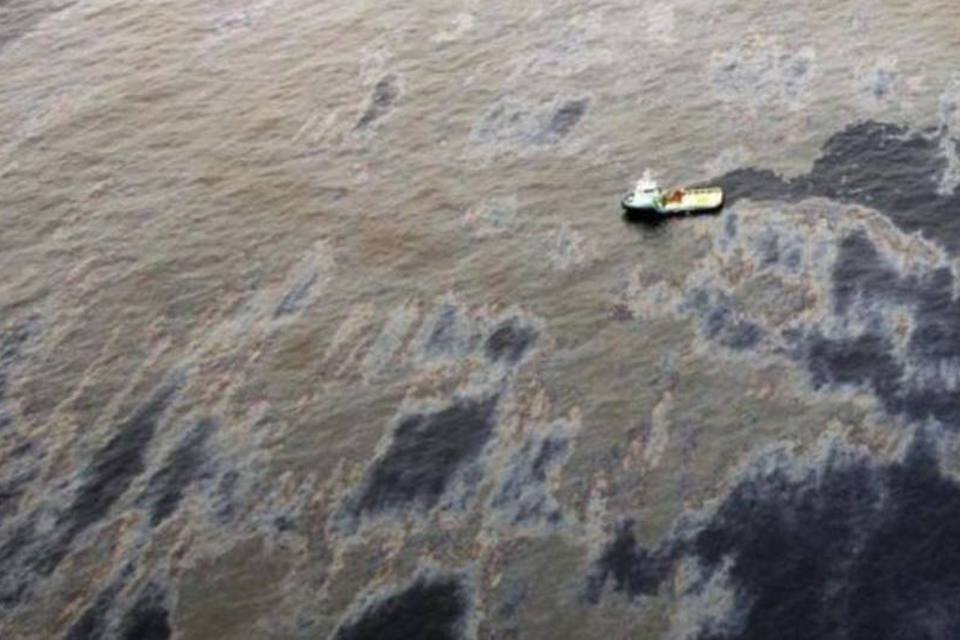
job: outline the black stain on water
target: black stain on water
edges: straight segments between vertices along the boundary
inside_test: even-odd
[[[634,313],[628,305],[624,303],[615,303],[607,310],[607,318],[617,322],[628,322],[635,319]]]
[[[636,543],[633,520],[626,520],[618,525],[613,538],[593,567],[587,578],[585,593],[587,601],[596,604],[601,600],[606,583],[611,582],[613,590],[630,598],[654,595],[672,570],[675,554],[668,544],[663,550],[649,550]]]
[[[517,319],[510,319],[497,327],[486,340],[484,348],[487,357],[491,362],[512,365],[517,364],[536,341],[537,333],[533,328],[522,323]]]
[[[0,481],[0,525],[8,518],[17,514],[19,510],[21,497],[29,484],[38,477],[39,471],[35,466],[14,474]]]
[[[166,458],[161,467],[150,479],[142,497],[150,506],[150,524],[156,526],[175,512],[190,485],[204,476],[203,466],[207,461],[207,453],[204,449],[205,444],[217,427],[217,423],[210,419],[204,419],[197,422],[182,440]]]
[[[542,142],[554,142],[568,136],[588,111],[589,99],[584,98],[563,101],[552,114],[540,137]]]
[[[527,600],[529,595],[529,587],[527,583],[524,579],[518,577],[508,578],[503,588],[503,593],[500,605],[498,609],[499,615],[505,618],[510,618],[515,617]]]
[[[796,326],[781,333],[787,352],[809,371],[811,383],[816,389],[857,388],[870,391],[886,413],[916,424],[933,418],[949,429],[960,429],[960,394],[955,392],[960,370],[960,299],[955,295],[956,277],[948,264],[923,271],[903,271],[879,250],[862,229],[845,234],[839,241],[831,273],[832,315],[829,334],[817,325]],[[680,308],[699,319],[704,337],[739,352],[757,347],[767,337],[764,328],[738,310],[738,301],[722,292],[695,289],[688,293]],[[784,250],[780,243],[763,236],[756,248],[762,263],[781,262],[790,269],[800,262],[799,249]],[[895,328],[891,322],[893,312],[903,315],[909,322]]]
[[[403,591],[388,596],[370,606],[357,620],[341,626],[334,636],[335,640],[450,640],[461,637],[463,621],[469,604],[466,591],[456,578],[443,578],[430,581],[421,577]]]
[[[166,383],[156,390],[153,395],[119,426],[114,436],[95,454],[89,467],[85,470],[82,482],[70,507],[57,518],[54,529],[56,538],[44,551],[30,560],[31,565],[42,574],[49,574],[56,568],[67,553],[74,539],[92,525],[107,515],[111,508],[126,491],[135,478],[144,472],[146,452],[151,443],[160,419],[175,397],[179,385],[175,383]]]
[[[891,70],[885,69],[878,69],[876,73],[871,87],[873,95],[876,99],[881,100],[892,94],[897,78],[897,74]]]
[[[101,590],[92,603],[84,610],[80,616],[68,629],[64,636],[65,640],[98,640],[107,636],[109,621],[109,615],[122,588],[133,572],[133,565],[127,565],[121,572],[117,579]]]
[[[547,104],[534,105],[511,101],[501,101],[494,105],[481,119],[474,131],[474,136],[480,140],[491,142],[505,142],[524,145],[539,146],[547,146],[557,144],[572,133],[588,112],[590,102],[589,98],[569,98]]]
[[[529,439],[512,459],[505,474],[505,479],[491,501],[491,508],[505,510],[513,524],[533,523],[542,520],[555,524],[561,520],[562,514],[547,492],[548,473],[560,466],[565,461],[570,449],[569,441],[565,438],[554,436],[549,436],[542,439]]]
[[[547,437],[540,444],[537,454],[532,463],[531,472],[532,477],[539,482],[546,482],[548,469],[556,461],[560,459],[567,453],[569,447],[568,440],[555,437]]]
[[[363,490],[355,506],[355,514],[379,512],[390,508],[417,505],[427,509],[436,505],[458,471],[477,458],[493,432],[496,422],[497,396],[482,398],[458,398],[449,406],[434,413],[418,413],[402,418],[394,431],[392,442],[384,456],[373,464]]]
[[[34,452],[35,448],[34,443],[28,441],[24,441],[17,445],[9,452],[12,459],[22,458],[28,454]]]
[[[943,133],[930,130],[917,132],[898,125],[870,121],[854,124],[833,135],[823,146],[821,157],[815,161],[810,172],[790,179],[785,179],[771,171],[752,168],[738,169],[717,179],[725,188],[727,205],[741,198],[794,201],[815,196],[871,207],[885,214],[900,228],[908,232],[918,231],[954,252],[960,250],[960,194],[939,194],[938,187],[948,164],[941,147]]]
[[[296,523],[292,517],[288,515],[278,515],[273,520],[274,527],[278,533],[286,533],[295,530],[296,527]]]
[[[876,247],[863,232],[855,232],[844,237],[838,245],[838,254],[832,275],[833,281],[834,309],[837,314],[846,315],[859,298],[863,297],[867,303],[891,299],[899,301],[911,294],[900,286],[900,273],[880,255]]]
[[[956,638],[960,632],[960,604],[955,597],[960,587],[960,548],[955,544],[960,531],[960,487],[940,474],[936,461],[921,443],[903,462],[879,468],[862,461],[839,467],[829,467],[818,475],[798,482],[782,474],[774,474],[760,482],[742,484],[729,496],[709,526],[694,541],[694,551],[707,567],[717,567],[724,557],[732,558],[730,577],[751,604],[742,631],[714,638],[779,638],[786,629],[796,638]]]
[[[853,316],[866,320],[866,329],[854,336],[827,338],[812,330],[806,339],[805,352],[814,385],[860,385],[871,389],[888,413],[904,416],[913,422],[933,418],[950,428],[960,428],[960,399],[949,376],[942,373],[942,365],[953,366],[960,361],[960,301],[953,296],[954,278],[949,268],[941,267],[920,275],[900,273],[862,232],[854,232],[841,240],[833,272],[833,300],[835,313],[841,318]],[[891,304],[911,311],[912,324],[903,356],[897,351],[880,322],[880,312]]]
[[[692,313],[700,319],[702,332],[705,337],[735,351],[742,351],[754,348],[763,340],[764,332],[762,328],[737,310],[735,301],[723,293],[710,293],[702,289],[696,289],[690,293],[681,308]]]
[[[779,236],[771,233],[762,239],[759,249],[760,259],[760,267],[766,267],[777,264],[780,260],[780,249]]]
[[[851,629],[844,592],[854,587],[850,573],[858,551],[862,549],[878,517],[878,486],[868,465],[862,463],[839,469],[831,469],[819,484],[812,478],[798,484],[781,471],[755,482],[743,482],[732,491],[710,523],[693,541],[691,551],[710,572],[717,571],[726,558],[731,560],[730,579],[750,602],[745,629],[728,637],[761,638],[766,633],[777,635],[787,629],[798,638],[836,638],[835,631]]]
[[[365,129],[388,112],[393,106],[400,94],[398,78],[395,74],[388,74],[377,82],[373,90],[368,107],[355,126],[356,130]]]
[[[941,473],[933,448],[922,434],[902,462],[878,463],[862,456],[844,455],[828,456],[819,466],[798,474],[782,464],[757,466],[762,470],[737,482],[708,520],[694,531],[672,536],[650,551],[637,545],[627,524],[622,526],[588,578],[588,594],[596,602],[609,575],[616,590],[632,595],[650,595],[663,585],[681,556],[700,565],[693,590],[708,588],[707,581],[722,570],[737,602],[733,620],[703,629],[698,638],[754,640],[787,636],[803,640],[845,639],[960,638],[960,545],[960,485]]]
[[[837,385],[864,384],[870,387],[889,409],[897,410],[902,403],[903,377],[903,368],[892,355],[892,345],[886,337],[874,334],[866,333],[853,338],[829,339],[817,334],[810,335],[808,350],[808,362],[814,386],[820,388],[826,385]]]
[[[214,515],[220,522],[225,523],[231,522],[236,514],[237,508],[237,489],[240,479],[240,474],[236,469],[232,469],[225,472],[220,478],[214,491],[213,508]]]
[[[736,318],[730,307],[720,306],[710,310],[703,321],[704,332],[707,337],[716,340],[721,344],[734,350],[744,350],[755,347],[760,341],[763,335],[762,329],[756,324],[748,320]]]
[[[80,617],[68,630],[65,636],[65,640],[95,640],[105,637],[108,616],[110,608],[116,595],[115,589],[108,589],[100,593],[92,605],[86,609]]]
[[[6,395],[9,382],[9,370],[18,357],[22,348],[30,336],[29,330],[25,327],[19,327],[4,333],[0,333],[0,402],[2,402]]]
[[[2,406],[8,392],[10,373],[13,366],[17,361],[24,346],[32,335],[27,326],[20,326],[0,333],[0,434],[13,424],[13,416]]]
[[[426,341],[425,348],[429,353],[445,353],[453,350],[454,342],[456,335],[456,328],[458,317],[457,309],[452,305],[446,305],[440,313],[431,329]]]
[[[752,349],[762,340],[763,332],[759,325],[747,320],[738,320],[728,326],[724,336],[720,341],[724,346],[737,351]]]
[[[172,630],[169,619],[170,615],[165,602],[166,596],[165,591],[157,585],[151,583],[143,589],[131,609],[127,612],[121,625],[121,637],[125,640],[168,640],[172,634]]]
[[[107,621],[106,617],[112,604],[113,594],[108,597],[104,594],[100,594],[94,604],[86,609],[79,619],[70,627],[64,636],[65,640],[97,640],[105,637]]]
[[[0,547],[0,605],[6,608],[10,608],[21,602],[29,587],[30,581],[23,571],[18,570],[17,561],[25,552],[29,550],[38,538],[35,518],[28,518],[24,521],[4,529],[4,539]]]
[[[738,232],[738,218],[735,213],[731,212],[724,217],[724,232],[727,237],[731,239],[736,237]]]
[[[725,206],[733,205],[738,199],[747,198],[755,200],[794,200],[814,194],[800,193],[799,188],[795,189],[791,188],[792,184],[771,170],[751,168],[744,168],[732,171],[716,179],[722,186],[724,190],[724,202]]]
[[[274,312],[274,319],[279,318],[296,313],[302,310],[304,304],[308,299],[310,293],[319,278],[319,274],[315,269],[299,280],[284,297]]]

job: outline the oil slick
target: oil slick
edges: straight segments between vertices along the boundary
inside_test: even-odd
[[[402,418],[393,431],[393,437],[383,456],[372,465],[366,482],[351,510],[355,516],[372,515],[388,510],[410,508],[430,509],[437,505],[458,472],[475,460],[492,434],[496,418],[497,396],[455,399],[451,405],[431,413],[415,413]]]
[[[367,605],[355,618],[345,621],[333,636],[334,640],[357,640],[392,639],[401,640],[417,636],[433,638],[440,640],[455,640],[466,636],[466,616],[470,607],[468,594],[461,578],[454,576],[430,576],[423,574],[414,579],[412,583],[397,592],[370,597]]]
[[[399,78],[396,74],[390,73],[378,80],[374,86],[366,109],[356,123],[355,130],[360,131],[368,128],[391,111],[394,107],[401,94]]]
[[[908,635],[927,622],[952,631],[960,622],[949,596],[956,591],[950,542],[958,534],[959,492],[950,456],[958,446],[960,337],[954,327],[957,307],[953,124],[927,131],[865,121],[833,135],[808,173],[788,179],[758,168],[729,169],[750,155],[741,149],[717,160],[733,205],[725,217],[656,240],[684,247],[688,259],[676,270],[632,255],[604,262],[589,225],[546,223],[541,256],[556,279],[574,280],[595,265],[622,269],[621,283],[584,300],[590,329],[577,339],[540,304],[476,301],[457,288],[353,296],[334,309],[325,301],[349,265],[328,240],[306,239],[282,269],[203,318],[185,345],[158,347],[92,426],[61,423],[67,410],[38,408],[54,428],[76,435],[67,452],[19,432],[32,416],[18,400],[21,374],[43,360],[33,350],[47,339],[14,323],[0,331],[0,439],[5,455],[0,486],[0,608],[22,622],[35,613],[24,603],[47,596],[68,614],[43,629],[53,636],[166,638],[203,627],[208,606],[239,624],[292,636],[364,638],[407,634],[406,621],[416,615],[441,637],[537,636],[539,611],[550,610],[593,626],[657,619],[671,638],[769,638],[788,624],[818,637]],[[560,94],[544,103],[499,98],[474,128],[471,143],[495,152],[554,149],[578,138],[595,105],[590,97]],[[523,192],[512,185],[477,199],[459,222],[478,243],[508,240],[524,232]],[[770,101],[802,101],[817,60],[800,50],[773,64],[723,72],[739,83],[759,72]],[[824,410],[823,439],[756,421],[753,400],[775,403],[788,396]],[[372,136],[402,103],[404,82],[380,69],[355,125]],[[568,379],[598,371],[588,355],[595,344],[614,353],[623,389],[593,397]],[[720,396],[691,400],[700,374],[744,406],[734,425],[709,422]],[[212,576],[245,606],[193,600]],[[60,406],[86,401],[83,385]],[[112,363],[98,354],[91,376]],[[181,374],[147,375],[162,364]],[[875,176],[857,163],[871,157]],[[781,584],[797,585],[784,601]]]
[[[719,178],[727,193],[728,204],[745,197],[758,201],[775,200],[795,202],[805,198],[820,197],[843,203],[853,203],[880,211],[906,233],[917,232],[955,252],[960,248],[960,219],[953,214],[960,206],[960,197],[942,187],[943,181],[951,182],[952,153],[944,154],[944,149],[955,151],[957,142],[941,130],[914,131],[898,125],[867,121],[851,125],[828,140],[809,173],[786,180],[771,171],[751,168],[732,171]]]
[[[903,637],[932,616],[940,628],[958,628],[960,613],[950,604],[956,578],[942,566],[956,566],[949,541],[960,532],[960,485],[939,470],[936,450],[921,431],[898,460],[879,461],[857,449],[829,440],[808,457],[796,457],[781,447],[756,455],[721,501],[700,513],[687,515],[661,544],[649,549],[636,542],[631,521],[622,522],[594,564],[585,586],[585,594],[592,603],[617,592],[628,598],[652,597],[661,590],[672,591],[677,601],[672,637],[726,639],[767,637],[788,625],[799,638],[822,638],[843,635],[884,638]],[[917,503],[919,494],[930,498]],[[708,601],[722,606],[704,606]]]
[[[560,98],[541,104],[531,105],[510,99],[503,99],[494,104],[479,120],[471,133],[471,138],[476,144],[505,150],[544,146],[556,145],[570,135],[587,114],[590,102],[589,98],[582,97]]]

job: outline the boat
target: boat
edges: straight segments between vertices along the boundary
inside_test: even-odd
[[[626,212],[636,214],[655,214],[664,216],[687,213],[716,211],[722,207],[724,199],[723,189],[719,187],[673,188],[664,190],[659,187],[655,181],[645,176],[637,184],[633,192],[625,196],[620,203]]]

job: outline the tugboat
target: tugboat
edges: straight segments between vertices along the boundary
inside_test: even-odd
[[[685,213],[717,211],[722,207],[724,198],[723,190],[719,187],[661,189],[654,180],[645,175],[637,184],[633,192],[625,196],[620,203],[627,213],[636,215],[651,214],[666,216]]]

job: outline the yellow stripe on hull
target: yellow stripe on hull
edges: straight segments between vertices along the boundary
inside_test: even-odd
[[[700,189],[684,189],[681,197],[677,199],[670,197],[670,193],[664,198],[663,207],[663,212],[679,212],[718,209],[723,203],[723,190],[720,188],[704,188]]]

